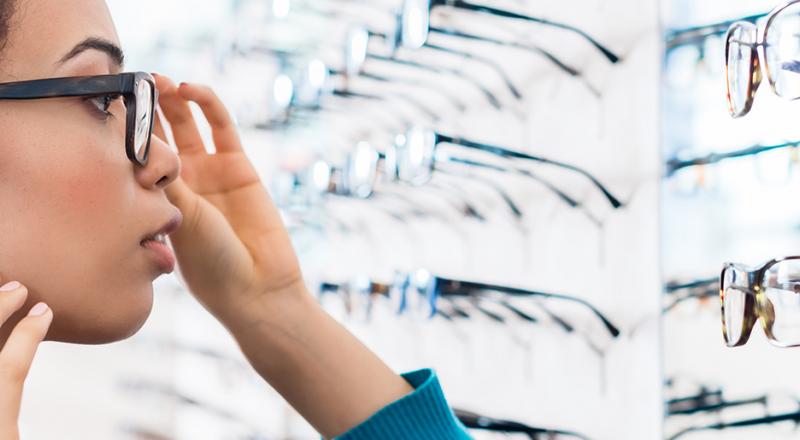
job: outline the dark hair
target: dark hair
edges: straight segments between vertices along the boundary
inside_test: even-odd
[[[0,0],[0,53],[4,49],[7,42],[11,19],[14,12],[14,4],[15,0]]]

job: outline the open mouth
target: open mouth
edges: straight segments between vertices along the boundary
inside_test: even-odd
[[[153,242],[159,243],[165,245],[167,244],[166,241],[167,234],[163,233],[159,233],[146,237],[140,243],[140,245],[145,246],[146,242],[152,241]]]
[[[162,273],[170,273],[174,270],[176,263],[176,258],[174,253],[167,243],[167,237],[179,227],[182,221],[182,216],[178,213],[159,230],[143,238],[140,242],[140,246],[150,251],[151,256]]]

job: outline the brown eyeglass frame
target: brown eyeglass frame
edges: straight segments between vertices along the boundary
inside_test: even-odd
[[[746,101],[743,108],[740,112],[735,111],[732,101],[731,92],[730,75],[729,71],[730,67],[729,58],[732,33],[740,26],[746,25],[753,26],[753,22],[741,20],[732,23],[725,35],[725,64],[726,94],[730,115],[735,118],[744,116],[751,110],[756,92],[762,81],[761,59],[767,72],[767,78],[774,93],[779,96],[775,84],[772,79],[770,67],[765,54],[765,44],[771,24],[779,14],[789,7],[798,4],[800,0],[792,0],[772,10],[766,17],[765,21],[756,25],[756,43],[737,42],[739,44],[751,47],[750,68],[751,76],[748,82]]]
[[[131,161],[140,166],[145,166],[148,160],[155,117],[155,108],[158,98],[158,92],[154,78],[147,72],[128,72],[119,74],[107,75],[53,78],[25,81],[0,83],[0,100],[26,100],[68,97],[94,97],[106,95],[118,94],[124,97],[126,110],[126,154]],[[138,87],[142,80],[150,83],[151,97],[150,120],[144,154],[141,159],[136,156],[135,147],[137,103]]]
[[[755,270],[750,270],[742,265],[734,263],[725,263],[721,272],[719,284],[720,293],[722,328],[726,344],[730,347],[738,347],[744,345],[748,341],[756,321],[761,319],[762,328],[771,344],[783,348],[800,346],[800,344],[786,344],[781,342],[774,336],[772,329],[775,314],[774,309],[770,310],[772,306],[767,303],[761,288],[766,272],[775,265],[787,261],[800,260],[800,256],[788,256],[771,260]],[[734,269],[747,274],[747,286],[733,286],[745,293],[745,308],[741,334],[736,342],[731,345],[725,319],[725,272],[730,269]]]

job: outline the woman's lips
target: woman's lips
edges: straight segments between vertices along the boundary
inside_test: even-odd
[[[172,250],[164,243],[152,240],[147,240],[142,242],[141,246],[147,249],[149,253],[158,266],[159,270],[164,273],[169,273],[173,272],[176,264],[176,258]]]

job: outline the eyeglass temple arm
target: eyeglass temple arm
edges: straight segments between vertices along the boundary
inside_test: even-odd
[[[757,398],[729,401],[722,401],[718,403],[705,405],[701,404],[689,409],[671,412],[670,415],[691,415],[704,412],[713,412],[728,408],[744,406],[756,404],[766,404],[767,396],[762,396]]]
[[[680,29],[674,29],[667,32],[666,40],[668,50],[683,45],[689,44],[697,41],[701,41],[710,36],[719,35],[724,34],[731,25],[738,21],[745,21],[754,23],[759,19],[767,16],[769,13],[762,13],[734,19],[700,26],[691,27]]]
[[[504,189],[491,180],[476,175],[472,173],[459,173],[446,170],[436,166],[434,162],[434,169],[438,172],[450,175],[457,176],[466,177],[470,179],[477,180],[493,189],[503,200],[515,218],[520,219],[524,217],[524,215],[514,200],[506,193]]]
[[[430,49],[463,57],[464,58],[476,61],[486,65],[493,69],[501,78],[509,90],[518,101],[524,97],[522,95],[508,76],[504,69],[497,63],[488,58],[482,57],[465,51],[449,48],[427,42],[423,46]]]
[[[590,440],[583,435],[572,432],[535,427],[521,423],[508,420],[497,419],[480,415],[472,412],[456,408],[452,409],[456,416],[467,428],[484,430],[497,432],[516,433],[522,433],[530,435],[533,439],[537,435],[557,435],[570,436],[585,440]]]
[[[703,165],[708,165],[720,162],[727,159],[738,158],[756,155],[773,150],[792,147],[796,147],[800,145],[800,141],[796,141],[779,144],[766,146],[760,145],[756,145],[738,150],[725,153],[711,153],[705,156],[685,160],[671,159],[667,162],[667,177],[671,176],[677,171],[684,168]]]
[[[123,90],[126,83],[132,81],[129,74],[121,75],[108,75],[70,78],[71,79],[55,78],[5,83],[0,85],[0,99],[10,100],[86,96],[106,94]]]
[[[539,54],[543,56],[558,68],[571,76],[580,76],[580,72],[574,68],[567,65],[551,53],[539,47],[521,44],[517,42],[506,41],[478,35],[452,29],[447,29],[430,26],[428,31],[445,35],[490,43],[503,46],[515,48],[532,52]]]
[[[451,280],[443,278],[436,278],[440,285],[436,287],[439,291],[445,285],[460,291],[479,290],[486,290],[504,293],[514,296],[536,296],[544,298],[558,299],[577,303],[581,304],[591,310],[602,322],[612,336],[616,338],[620,333],[619,329],[610,322],[598,309],[588,302],[580,298],[567,295],[548,293],[510,287],[475,282]]]
[[[394,96],[408,103],[427,116],[433,121],[437,121],[441,118],[431,111],[426,106],[415,99],[405,94],[399,93],[390,93]],[[359,94],[354,92],[350,92],[346,90],[342,91],[333,90],[337,96],[346,96],[380,100],[385,99],[378,95],[371,95]],[[379,76],[371,76],[363,74],[359,74],[359,75],[369,79],[384,82],[389,81]],[[336,70],[331,70],[331,73],[338,75],[344,75],[344,73]],[[342,92],[349,94],[347,95],[341,95]]]
[[[450,74],[470,83],[475,87],[485,96],[488,101],[495,109],[502,110],[502,106],[500,102],[494,94],[473,78],[466,75],[457,69],[452,69],[444,67],[436,67],[412,61],[402,60],[392,57],[368,53],[367,57],[371,59],[412,67],[438,74]]]
[[[788,413],[743,420],[734,422],[713,424],[699,427],[691,427],[679,432],[672,436],[669,440],[676,440],[684,435],[692,432],[714,430],[722,430],[732,428],[745,427],[769,424],[785,421],[793,421],[797,422],[800,418],[800,412],[794,412],[792,413]]]
[[[496,165],[474,161],[473,160],[453,157],[446,159],[450,162],[459,163],[466,165],[484,168],[506,173],[516,173],[530,178],[540,183],[566,203],[573,208],[577,208],[581,204],[569,196],[544,179],[527,170],[513,168],[511,169]]]
[[[701,402],[710,397],[722,397],[722,389],[709,389],[705,387],[702,387],[700,392],[694,395],[672,399],[668,399],[666,402],[667,405],[671,405],[682,404],[688,402]]]
[[[381,101],[385,100],[381,96],[361,93],[349,91],[349,90],[336,89],[331,93],[335,96],[346,98],[356,98],[370,100]]]
[[[589,172],[579,167],[562,162],[552,160],[539,156],[532,155],[492,145],[475,142],[461,138],[455,138],[447,135],[437,134],[437,139],[438,143],[447,143],[488,152],[503,157],[529,160],[551,165],[570,170],[578,173],[589,179],[603,194],[615,209],[621,208],[623,205],[602,183]]]
[[[427,89],[438,93],[445,97],[452,105],[462,112],[466,110],[466,105],[457,98],[443,89],[435,87],[422,81],[417,81],[405,78],[392,78],[362,71],[359,76],[376,81],[387,83],[397,82]]]
[[[714,277],[712,278],[701,279],[685,283],[675,284],[668,283],[663,290],[667,293],[672,293],[679,290],[691,289],[713,285],[719,284],[719,277]]]
[[[457,8],[465,9],[497,16],[533,22],[570,31],[579,35],[585,39],[601,52],[612,63],[616,63],[620,61],[619,57],[606,47],[582,30],[567,24],[530,16],[488,6],[474,4],[463,0],[451,0],[443,3]]]

